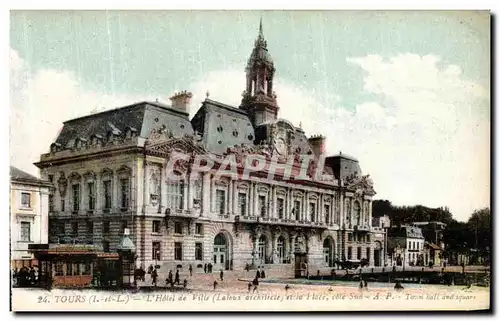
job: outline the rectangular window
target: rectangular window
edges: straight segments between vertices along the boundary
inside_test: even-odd
[[[347,253],[348,251],[347,255],[347,259],[350,260],[352,259],[352,247],[348,247],[347,250],[348,250]]]
[[[168,181],[166,190],[167,192],[167,207],[173,209],[181,210],[183,209],[184,201],[184,183],[185,182],[181,181],[180,182],[176,181],[177,182],[169,182]]]
[[[111,207],[111,181],[109,180],[103,182],[104,190],[104,209],[110,209]]]
[[[324,210],[325,222],[326,224],[330,224],[330,206],[329,204],[325,204],[324,206]]]
[[[72,194],[73,208],[73,212],[77,212],[79,211],[80,201],[80,184],[73,184],[72,187]]]
[[[203,225],[200,223],[196,223],[195,228],[195,234],[197,235],[201,235],[205,234],[203,232]]]
[[[357,259],[360,260],[361,260],[362,255],[361,257],[362,248],[360,247],[359,247],[357,249]]]
[[[311,222],[316,222],[316,204],[312,202],[310,203],[309,204],[310,218]]]
[[[121,224],[121,234],[123,235],[125,231],[125,229],[129,228],[128,227],[128,222],[127,220],[123,220]]]
[[[152,232],[155,233],[160,233],[160,231],[161,221],[159,220],[154,220],[152,223]]]
[[[420,245],[417,241],[417,250],[421,249],[420,248]]]
[[[21,193],[21,206],[24,208],[30,208],[31,206],[31,194],[29,193]]]
[[[95,209],[95,193],[94,182],[88,182],[87,184],[88,202],[88,210],[92,210],[91,211]]]
[[[353,237],[351,233],[348,233],[348,242],[352,242],[353,241]]]
[[[182,243],[180,242],[175,242],[174,245],[174,260],[178,261],[182,261]]]
[[[21,231],[20,240],[24,242],[30,242],[31,240],[31,223],[29,222],[21,222]]]
[[[371,252],[370,254],[370,249],[368,246],[366,249],[366,259],[369,260],[370,260],[370,256]]]
[[[61,200],[61,211],[64,212],[65,210],[65,200],[63,200],[65,199]]]
[[[282,198],[277,198],[277,207],[278,217],[279,219],[283,219],[284,217],[284,199]]]
[[[295,216],[295,220],[298,221],[300,220],[300,201],[296,200],[294,202],[294,207],[293,211]]]
[[[48,180],[51,182],[53,182],[54,175],[48,175]]]
[[[238,199],[239,213],[241,216],[245,216],[246,214],[246,202],[247,204],[246,197],[247,199],[246,193],[239,193],[238,195]]]
[[[183,233],[183,229],[182,224],[181,222],[175,222],[174,227],[174,233],[178,234],[182,234]]]
[[[371,238],[370,234],[367,234],[366,237],[366,242],[370,243],[371,242]]]
[[[91,221],[87,221],[87,232],[88,236],[92,237],[93,233],[93,222]]]
[[[123,179],[120,179],[121,200],[121,208],[123,209],[127,209],[129,206],[129,179],[127,178]]]
[[[261,217],[265,217],[267,212],[266,203],[266,197],[262,195],[259,195],[258,198],[259,208],[259,212]]]
[[[54,210],[54,196],[53,194],[49,194],[49,212],[53,212]]]
[[[63,276],[64,274],[63,270],[64,262],[60,261],[56,261],[55,266],[55,276]]]
[[[78,236],[78,222],[72,222],[71,225],[71,230],[72,236]]]
[[[160,261],[161,259],[161,247],[160,242],[152,242],[152,256],[153,260]]]
[[[105,234],[109,234],[110,230],[110,222],[108,221],[103,221],[103,233]]]
[[[102,241],[103,252],[109,252],[110,250],[110,246],[109,241]]]
[[[223,190],[216,190],[216,197],[217,211],[220,215],[224,215],[225,211],[225,191]]]
[[[195,243],[195,260],[202,261],[203,259],[203,244],[201,243]]]

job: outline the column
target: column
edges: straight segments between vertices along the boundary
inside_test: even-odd
[[[278,262],[277,251],[277,237],[276,232],[273,231],[272,234],[272,249],[271,247],[272,253],[272,263],[274,264]]]
[[[233,184],[233,204],[232,212],[237,215],[239,215],[238,210],[238,194],[237,185],[237,181],[234,181]]]
[[[194,182],[195,174],[191,172],[187,178],[188,185],[187,188],[187,208],[190,210],[194,209],[193,208],[193,200],[194,194],[193,196],[194,186]]]
[[[368,212],[369,210],[368,219],[368,223],[371,230],[372,227],[372,204],[371,199],[368,203]]]
[[[210,212],[215,212],[215,197],[216,193],[215,188],[215,178],[211,176],[210,175],[211,196],[210,201],[211,203],[210,210],[211,208]]]
[[[335,202],[336,196],[337,195],[333,194],[331,200],[330,208],[331,208],[330,212],[331,217],[330,224],[333,225],[333,223],[338,224],[340,223],[336,220],[336,212],[337,212],[335,208]]]
[[[165,176],[166,176],[162,167],[160,167],[160,183],[160,201],[159,208],[161,212],[161,213],[165,213],[165,209],[167,208],[167,180]]]
[[[232,212],[233,206],[233,181],[230,177],[228,187],[228,206],[227,211],[229,215],[231,215],[233,211]]]
[[[277,197],[276,186],[272,186],[272,197],[271,202],[272,208],[272,212],[271,216],[274,218],[277,218]]]
[[[254,215],[259,216],[260,216],[258,204],[258,196],[257,183],[254,183],[253,188],[253,203]]]
[[[304,191],[303,204],[303,209],[302,220],[305,221],[307,220],[308,214],[308,193],[305,189]]]
[[[321,192],[319,195],[319,202],[317,211],[318,213],[318,221],[322,223],[323,222],[325,222],[324,216],[327,214],[324,212],[323,199],[323,195]]]
[[[202,207],[201,216],[205,215],[206,216],[208,215],[210,204],[210,173],[204,173],[202,177]]]
[[[254,214],[253,201],[254,195],[253,197],[254,186],[254,182],[252,182],[250,181],[248,193],[248,214],[249,216],[253,216]]]
[[[342,226],[344,223],[344,211],[343,207],[344,203],[343,193],[338,192],[339,206],[339,212],[340,210],[339,217],[340,219],[339,224],[342,228]]]
[[[120,193],[118,183],[119,179],[118,179],[116,171],[113,171],[112,175],[111,176],[111,186],[112,190],[111,195],[112,195],[111,212],[114,212],[119,211],[119,195]]]
[[[94,213],[100,210],[102,205],[101,206],[102,201],[103,193],[100,192],[103,190],[103,186],[101,186],[102,181],[101,180],[101,175],[98,173],[96,173],[94,183],[94,203],[95,201],[94,208]],[[55,208],[59,208],[61,204],[55,204]],[[60,196],[59,191],[55,192]]]
[[[184,182],[183,189],[183,209],[188,209],[188,190],[189,180],[188,180]]]

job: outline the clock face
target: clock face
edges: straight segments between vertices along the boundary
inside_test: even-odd
[[[279,139],[275,140],[275,148],[276,152],[280,155],[285,155],[286,153],[286,146],[285,141],[281,138],[277,138]]]

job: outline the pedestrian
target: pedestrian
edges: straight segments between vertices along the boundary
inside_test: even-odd
[[[175,276],[175,283],[179,285],[180,285],[180,279],[179,270],[177,269]]]
[[[265,278],[266,277],[264,269],[262,269],[260,276],[261,278]]]
[[[256,277],[255,278],[257,279],[261,277],[260,270],[259,268],[256,273]]]
[[[190,276],[192,276],[192,273],[193,269],[191,264],[189,264],[189,268]]]
[[[207,263],[205,263],[204,266],[204,273],[207,273]]]
[[[253,287],[254,285],[253,292],[254,292],[256,291],[259,284],[258,278],[255,278],[253,281]]]
[[[224,274],[222,268],[220,271],[220,280],[223,281]]]
[[[248,285],[248,291],[249,293],[252,287],[252,282],[249,282]]]
[[[153,270],[153,267],[151,263],[149,267],[148,266],[148,270],[147,274],[151,274]]]
[[[367,288],[367,282],[368,281],[364,280],[364,288]]]
[[[187,279],[184,279],[183,285],[184,289],[187,287],[187,283],[188,283]]]
[[[359,285],[359,289],[363,289],[363,281],[362,278]]]
[[[212,263],[209,263],[208,267],[209,271],[209,273],[212,273],[213,271],[213,267]]]
[[[169,270],[168,277],[169,282],[172,283],[173,283],[173,275],[172,270]]]
[[[158,274],[156,269],[155,267],[151,273],[152,281],[152,283],[156,288],[157,284],[157,280]]]
[[[214,280],[213,287],[215,291],[218,284],[216,280]]]

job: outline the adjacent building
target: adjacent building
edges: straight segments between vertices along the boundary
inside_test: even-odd
[[[11,166],[10,169],[10,196],[11,240],[10,244],[11,252],[11,262],[12,268],[19,268],[33,265],[33,256],[28,250],[29,244],[46,243],[48,238],[49,195],[52,185],[49,181],[41,180],[34,176]]]
[[[391,225],[390,218],[386,215],[379,217],[372,217],[372,225],[374,248],[374,259],[373,266],[384,266],[389,265],[388,257],[387,242],[387,232]]]
[[[275,66],[267,48],[261,26],[246,68],[246,85],[240,107],[236,107],[206,98],[193,118],[189,119],[188,107],[192,94],[184,91],[171,97],[171,105],[154,102],[143,102],[67,121],[47,154],[43,154],[37,164],[43,177],[55,183],[55,188],[50,195],[50,241],[56,243],[78,243],[99,244],[105,252],[115,250],[125,229],[129,228],[137,253],[137,265],[159,264],[168,268],[192,264],[195,268],[211,261],[215,269],[243,269],[246,264],[291,270],[306,262],[311,270],[332,267],[335,260],[367,258],[373,265],[375,244],[372,235],[372,198],[375,194],[372,181],[368,175],[363,175],[358,161],[353,157],[342,154],[325,157],[324,152],[325,136],[307,136],[301,128],[278,116],[280,110],[274,87]],[[258,155],[278,164],[282,172],[303,173],[287,180],[284,174],[271,174],[267,164],[250,175],[244,176],[245,167],[258,165],[244,162],[252,155]],[[202,172],[194,169],[198,155],[206,157],[214,164]],[[216,170],[229,164],[237,167],[237,175],[219,175]],[[317,179],[313,172],[317,169],[333,178],[327,181]],[[173,162],[174,154],[189,155]],[[302,159],[312,159],[304,171]],[[172,179],[172,175],[182,179]]]
[[[424,257],[425,265],[427,265],[431,262],[433,265],[438,266],[442,265],[444,262],[443,254],[445,247],[443,240],[443,232],[446,228],[446,224],[441,222],[433,221],[435,222],[416,222],[412,223],[412,224],[421,228],[422,229],[422,233],[425,239],[425,250]]]
[[[424,247],[425,241],[421,228],[411,225],[405,225],[392,227],[388,230],[388,252],[391,258],[392,265],[401,266],[424,266]]]

